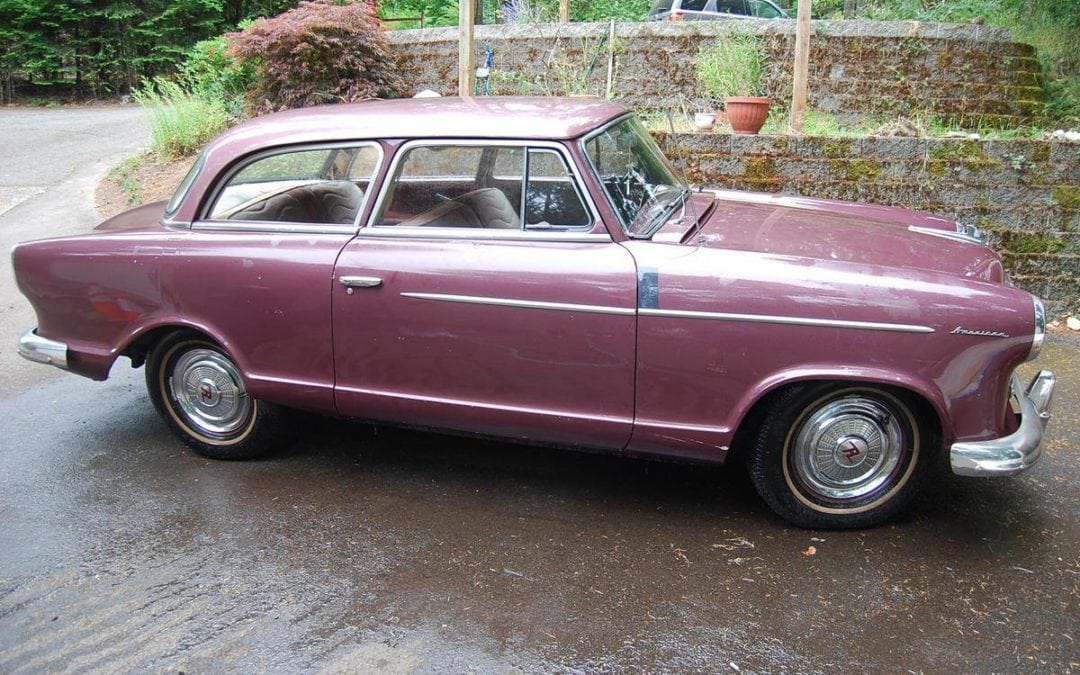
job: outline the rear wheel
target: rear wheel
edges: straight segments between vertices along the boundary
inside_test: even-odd
[[[254,399],[248,395],[238,368],[226,352],[202,336],[188,333],[174,333],[163,340],[153,349],[147,361],[146,376],[148,392],[158,412],[186,444],[202,455],[218,459],[249,459],[266,453],[276,433],[277,410],[270,404]]]
[[[909,505],[926,470],[932,426],[921,424],[914,411],[921,408],[903,394],[877,387],[824,384],[793,387],[781,394],[760,429],[750,465],[752,479],[759,493],[778,514],[799,527],[830,529],[858,528],[879,525]]]

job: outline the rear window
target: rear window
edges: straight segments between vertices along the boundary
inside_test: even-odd
[[[188,172],[174,192],[167,205],[165,211],[165,216],[172,216],[177,210],[181,202],[184,198],[202,167],[204,160],[204,156],[200,155],[192,165]]]
[[[285,223],[346,225],[354,224],[380,157],[379,149],[373,143],[353,146],[337,146],[283,151],[256,157],[232,175],[218,193],[214,206],[210,209],[209,218],[215,220],[250,221]]]
[[[671,10],[672,0],[655,0],[650,10],[650,14],[656,14],[662,12]]]

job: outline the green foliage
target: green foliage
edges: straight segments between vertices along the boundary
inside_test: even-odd
[[[713,44],[703,46],[699,51],[696,63],[696,75],[706,97],[718,102],[728,97],[761,95],[763,83],[764,61],[759,41],[756,35],[749,33],[733,32],[721,37]]]
[[[341,5],[329,0],[312,0],[276,17],[256,21],[239,33],[230,33],[228,54],[236,58],[242,66],[254,68],[254,83],[249,95],[254,109],[259,112],[309,106],[322,103],[355,101],[370,98],[392,98],[402,94],[404,86],[370,1],[347,0]]]
[[[109,178],[116,182],[124,193],[126,206],[131,207],[143,205],[144,197],[142,187],[134,174],[144,164],[144,158],[141,154],[127,159],[109,172]]]
[[[130,90],[142,79],[173,72],[177,64],[194,44],[235,26],[245,18],[296,6],[296,0],[72,0],[0,0],[0,66],[0,101],[22,84],[57,85],[94,95],[110,95]]]
[[[571,0],[570,12],[572,21],[589,22],[605,21],[611,19],[618,21],[644,21],[652,3],[648,0]]]
[[[251,63],[243,64],[227,53],[228,39],[223,35],[196,43],[187,54],[185,60],[179,67],[180,78],[186,90],[198,97],[208,100],[218,100],[223,103],[231,118],[241,118],[244,114],[246,93],[253,85],[255,78],[255,69]]]
[[[174,158],[194,154],[208,141],[223,131],[228,126],[229,116],[225,103],[217,99],[208,99],[188,91],[178,82],[162,78],[155,79],[134,91],[133,96],[146,112],[150,121],[153,149],[161,155]]]

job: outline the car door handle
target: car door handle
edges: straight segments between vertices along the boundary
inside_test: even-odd
[[[377,277],[355,276],[340,276],[339,281],[347,288],[347,293],[352,294],[355,288],[376,288],[382,285],[382,279]]]

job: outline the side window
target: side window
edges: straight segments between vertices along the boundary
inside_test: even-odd
[[[585,227],[590,225],[591,221],[581,196],[562,156],[556,151],[545,149],[529,149],[528,178],[526,189],[525,208],[526,216],[525,229],[561,229]]]
[[[510,229],[520,229],[521,223],[519,216],[525,151],[522,147],[434,145],[413,147],[407,150],[397,166],[375,226],[419,226]]]
[[[778,9],[770,3],[760,0],[747,0],[753,16],[767,19],[780,18],[782,15]]]
[[[480,146],[434,145],[408,148],[398,163],[374,226],[385,226],[552,230],[588,227],[591,221],[579,190],[562,156],[554,150],[536,148],[528,149],[518,146]]]
[[[231,176],[219,193],[209,215],[210,219],[287,223],[349,225],[355,222],[379,160],[379,152],[374,145],[352,147],[307,149],[276,153],[256,158]]]
[[[718,0],[716,7],[716,12],[723,13],[743,15],[747,14],[747,9],[743,0]]]
[[[707,4],[707,0],[682,0],[680,9],[688,11],[704,11]]]

